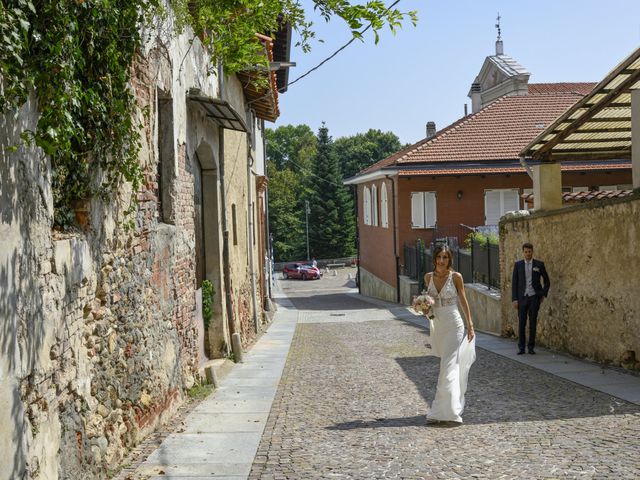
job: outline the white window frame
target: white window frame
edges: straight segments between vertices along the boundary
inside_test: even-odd
[[[519,191],[518,189],[486,189],[484,194],[485,218],[485,225],[497,225],[501,217],[506,213],[510,211],[519,210],[521,207]],[[493,214],[489,212],[490,204],[488,201],[488,196],[497,196],[497,206],[499,213],[497,216],[495,223],[489,223]],[[513,203],[509,204],[510,201],[514,200],[513,195],[515,195],[515,206]],[[511,196],[511,198],[506,198],[507,196]],[[509,208],[514,206],[516,208]]]
[[[369,188],[365,185],[363,192],[363,217],[365,225],[371,225],[371,194]]]
[[[437,220],[437,197],[436,192],[430,191],[432,192],[411,192],[411,229],[423,229],[436,228]]]
[[[371,218],[371,226],[378,226],[378,202],[377,187],[374,183],[371,188],[371,209],[372,213]]]
[[[381,196],[381,226],[384,228],[388,228],[388,203],[387,190],[386,183],[382,183]]]

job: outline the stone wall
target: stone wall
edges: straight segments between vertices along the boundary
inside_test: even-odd
[[[175,411],[196,379],[202,336],[198,334],[196,275],[194,220],[194,157],[189,132],[199,131],[199,143],[206,143],[215,152],[217,130],[203,114],[203,125],[187,120],[186,91],[196,85],[207,95],[216,97],[215,80],[204,75],[210,62],[201,45],[186,36],[172,40],[160,56],[141,57],[134,70],[132,83],[140,109],[136,120],[142,122],[140,164],[146,174],[133,214],[127,214],[131,189],[125,184],[107,200],[94,198],[77,211],[83,231],[53,232],[53,200],[50,164],[41,151],[22,145],[14,153],[2,147],[20,144],[18,135],[24,128],[35,129],[39,111],[33,97],[16,115],[0,116],[0,400],[0,452],[4,452],[0,479],[103,479],[116,469],[129,450]],[[173,103],[174,155],[170,157],[172,213],[175,224],[164,223],[160,217],[160,190],[157,120],[157,86],[161,85]],[[235,299],[251,299],[245,247],[234,255]],[[246,147],[233,161],[238,167],[234,174],[244,177],[228,184],[231,190],[244,183],[244,191],[235,194],[244,214],[238,226],[246,239]],[[245,345],[255,336],[251,302],[236,300]]]
[[[474,324],[476,330],[488,333],[499,335],[502,333],[501,295],[499,291],[492,289],[488,289],[486,285],[480,284],[470,283],[465,285],[465,292]]]
[[[359,266],[359,283],[360,293],[367,296],[391,302],[396,302],[396,289],[371,273]]]
[[[640,227],[638,221],[640,217],[640,193],[624,199],[595,201],[550,212],[537,212],[527,217],[503,220],[500,225],[501,239],[502,335],[514,337],[517,333],[517,313],[511,306],[511,279],[513,262],[521,258],[521,246],[526,240],[534,243],[534,257],[544,261],[551,280],[551,288],[548,299],[542,303],[538,323],[537,342],[542,345],[600,362],[640,369],[640,261]]]

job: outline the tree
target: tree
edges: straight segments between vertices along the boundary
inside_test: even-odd
[[[305,124],[295,126],[291,125],[281,126],[274,130],[268,128],[265,132],[266,140],[266,148],[267,158],[275,165],[273,165],[278,171],[287,168],[304,175],[311,171],[313,160],[316,150],[317,139],[311,128]]]
[[[318,142],[311,188],[309,227],[309,240],[311,253],[314,257],[323,258],[333,258],[355,255],[355,216],[351,196],[342,182],[342,176],[332,140],[328,132],[328,128],[323,124],[317,135]]]
[[[365,168],[387,157],[400,150],[403,147],[398,138],[393,132],[382,132],[381,130],[371,129],[365,133],[347,137],[342,137],[337,139],[334,144],[344,178],[352,177]]]
[[[304,52],[310,51],[310,43],[315,34],[302,6],[300,0],[171,0],[171,4],[178,17],[178,25],[190,24],[201,39],[224,65],[227,72],[233,73],[260,65],[266,66],[266,61],[261,44],[255,41],[255,33],[277,32],[281,24],[288,23],[297,32],[300,39],[298,44]],[[394,34],[407,18],[415,25],[417,21],[417,15],[415,11],[405,13],[394,7],[397,1],[388,8],[382,0],[368,0],[361,4],[352,4],[347,0],[312,0],[313,10],[319,12],[326,22],[335,18],[344,19],[354,38],[362,39],[363,28],[370,25],[376,44],[379,39],[379,31],[387,25]]]
[[[304,187],[299,174],[287,168],[278,171],[273,162],[268,162],[269,176],[269,218],[270,232],[273,237],[274,258],[278,261],[293,261],[306,257],[306,235],[304,221],[304,213],[301,209],[300,198],[304,197],[303,191]]]

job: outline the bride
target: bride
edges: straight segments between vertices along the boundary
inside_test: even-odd
[[[434,423],[438,421],[449,421],[462,423],[462,413],[464,409],[467,380],[469,368],[475,359],[475,335],[470,312],[464,289],[464,282],[461,274],[452,270],[452,253],[447,245],[441,245],[435,248],[433,257],[434,271],[426,274],[424,278],[428,295],[434,299],[433,311],[436,316],[431,323],[431,343],[434,354],[440,358],[440,369],[435,397],[427,416],[428,423]],[[458,309],[458,300],[466,319],[467,331],[465,336],[463,320]]]

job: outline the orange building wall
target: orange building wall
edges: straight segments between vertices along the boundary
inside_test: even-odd
[[[363,203],[364,195],[364,185],[358,185],[358,217],[360,265],[368,271],[397,289],[396,266],[394,251],[393,230],[394,222],[392,181],[387,179],[366,183],[369,188],[375,184],[378,191],[378,219],[379,226],[364,225]],[[381,227],[381,191],[383,183],[386,183],[388,204],[388,228]]]

